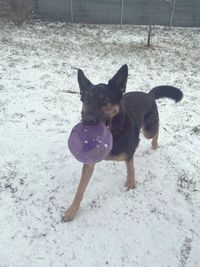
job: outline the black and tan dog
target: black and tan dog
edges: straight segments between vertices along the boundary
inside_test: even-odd
[[[81,100],[83,104],[82,113],[82,119],[83,123],[93,125],[103,122],[110,128],[113,136],[113,147],[107,159],[108,160],[125,161],[127,168],[127,178],[125,185],[128,189],[132,189],[136,187],[134,165],[134,154],[139,142],[139,137],[140,129],[142,128],[145,137],[152,140],[152,148],[156,149],[158,146],[159,119],[157,107],[155,100],[164,97],[171,98],[177,102],[181,100],[183,95],[180,89],[170,86],[159,86],[152,89],[149,93],[137,92],[133,92],[125,93],[128,74],[128,69],[127,65],[123,65],[111,80],[106,84],[93,85],[85,76],[82,70],[78,70],[78,81],[80,89]],[[92,175],[95,164],[84,164],[80,181],[75,197],[70,207],[67,209],[63,218],[64,221],[69,221],[73,219],[79,207],[83,197],[83,195]]]

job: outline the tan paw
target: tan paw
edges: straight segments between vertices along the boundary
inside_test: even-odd
[[[155,150],[159,147],[157,141],[152,141],[151,146],[153,150]]]
[[[127,189],[128,190],[136,188],[136,184],[135,179],[127,179],[125,183],[125,186]]]
[[[63,222],[68,222],[73,220],[75,216],[78,209],[73,207],[70,207],[70,208],[66,210],[64,215],[62,219]]]

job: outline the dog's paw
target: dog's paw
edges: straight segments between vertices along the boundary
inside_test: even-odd
[[[76,214],[77,210],[76,208],[72,207],[70,207],[70,208],[66,210],[64,215],[62,219],[63,222],[68,222],[73,220]]]
[[[136,188],[136,184],[135,179],[127,179],[125,183],[125,186],[127,190],[128,190]]]
[[[157,141],[152,141],[151,146],[152,149],[155,150],[159,148]]]

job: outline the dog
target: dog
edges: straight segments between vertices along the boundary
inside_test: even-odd
[[[125,161],[127,169],[127,179],[125,183],[125,186],[128,190],[136,187],[134,163],[134,154],[139,142],[139,136],[141,128],[146,139],[152,139],[152,149],[157,149],[158,145],[159,121],[159,116],[157,106],[155,100],[164,97],[172,99],[178,102],[182,99],[183,95],[182,91],[176,87],[163,85],[153,88],[149,93],[139,92],[131,92],[125,93],[128,75],[128,66],[124,64],[107,84],[103,84],[94,85],[87,79],[82,70],[78,69],[78,80],[80,91],[81,100],[83,105],[81,114],[83,123],[89,125],[95,125],[102,122],[109,127],[113,137],[113,146],[111,151],[106,160]],[[78,188],[71,206],[67,209],[63,218],[64,222],[73,220],[80,206],[83,196],[94,170],[95,164],[83,164],[82,172],[80,182]]]

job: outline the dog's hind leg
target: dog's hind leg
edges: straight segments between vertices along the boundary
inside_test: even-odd
[[[152,139],[151,145],[152,147],[152,149],[156,150],[158,147],[158,140],[159,126],[156,127],[158,128],[156,128],[152,131],[150,132],[145,129],[145,127],[142,128],[144,136],[148,139]]]
[[[128,189],[126,190],[133,189],[136,187],[135,175],[134,162],[133,158],[129,160],[126,160],[127,172],[127,179],[125,183],[125,187]]]
[[[151,144],[152,148],[152,149],[156,150],[158,147],[158,129],[156,133],[154,136],[153,136]]]
[[[148,139],[152,139],[151,145],[152,147],[152,149],[156,150],[158,147],[158,140],[159,126],[157,125],[158,126],[151,131],[147,131],[144,126],[143,128],[142,128],[144,136]]]
[[[152,149],[157,149],[158,147],[158,142],[159,124],[159,118],[158,113],[156,105],[153,110],[150,113],[145,116],[143,123],[142,129],[144,136],[148,139],[152,139],[151,146],[152,144]]]
[[[65,214],[63,218],[61,219],[65,222],[73,220],[76,214],[76,213],[80,206],[80,204],[83,198],[84,193],[88,184],[93,173],[95,164],[84,164],[82,169],[82,173],[79,185],[73,201],[71,205],[65,212]]]

